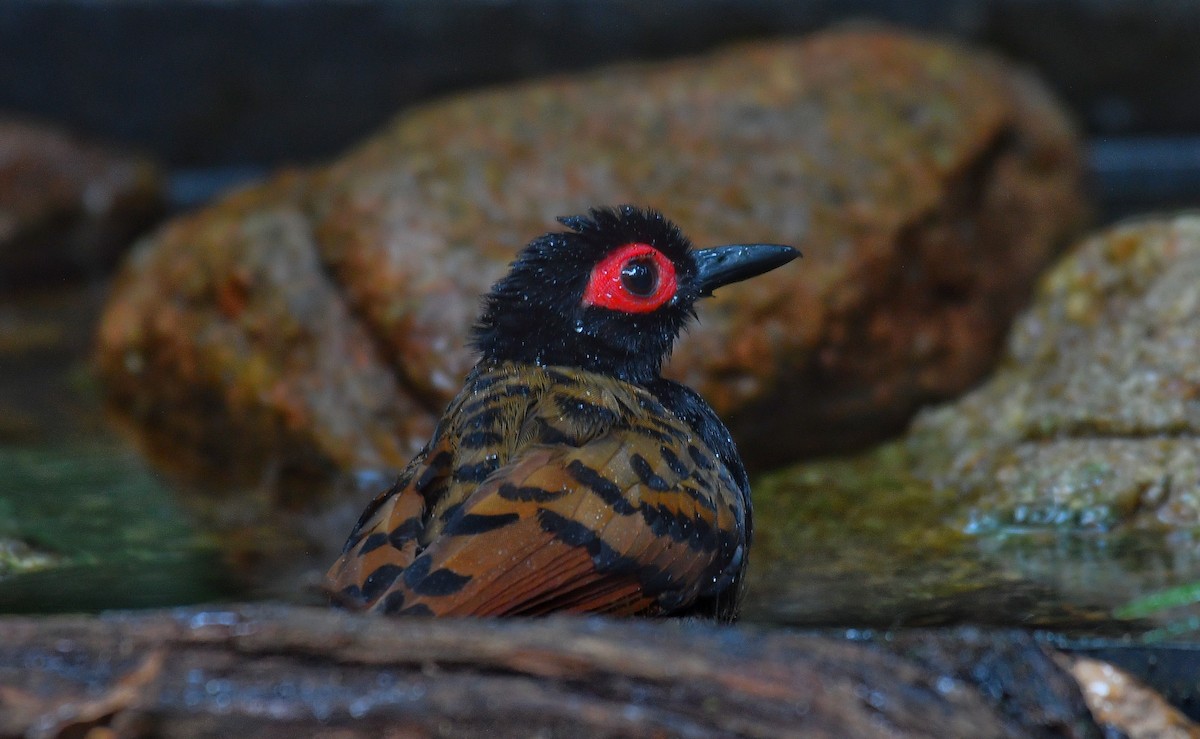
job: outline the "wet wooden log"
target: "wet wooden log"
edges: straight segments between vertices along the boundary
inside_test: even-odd
[[[121,736],[375,737],[380,736],[804,736],[817,737],[1016,736],[1099,737],[1073,683],[1027,634],[1006,633],[992,646],[977,633],[930,632],[908,637],[898,649],[886,638],[860,644],[831,636],[681,623],[562,618],[508,621],[383,619],[318,609],[275,606],[240,606],[222,610],[191,609],[84,616],[0,618],[0,737],[81,736],[100,726]],[[1016,694],[1038,695],[1031,703],[1050,710],[1010,711]],[[973,682],[971,666],[990,659],[994,663],[984,679]],[[957,650],[963,653],[963,664],[950,665]]]

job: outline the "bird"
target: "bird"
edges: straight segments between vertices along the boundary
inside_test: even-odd
[[[336,606],[388,614],[428,616],[537,616],[558,612],[657,617],[694,617],[728,623],[738,618],[753,530],[749,480],[729,430],[697,392],[660,374],[681,331],[696,317],[695,304],[718,288],[778,268],[801,255],[794,247],[775,244],[738,244],[700,250],[658,211],[625,205],[557,219],[566,229],[531,240],[487,295],[470,340],[479,357],[424,448],[399,475],[394,485],[369,503],[326,577],[325,588]]]

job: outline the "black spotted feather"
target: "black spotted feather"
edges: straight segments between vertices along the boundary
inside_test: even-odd
[[[731,615],[717,611],[717,597],[740,577],[749,537],[748,489],[727,483],[745,476],[739,465],[731,471],[719,452],[648,389],[570,368],[535,368],[504,362],[488,372],[477,373],[450,408],[430,447],[409,466],[395,486],[373,503],[349,539],[344,554],[331,571],[329,580],[345,605],[387,612],[490,615],[540,614],[554,611],[665,614],[709,604],[710,616]],[[454,442],[482,432],[501,440],[481,447]]]

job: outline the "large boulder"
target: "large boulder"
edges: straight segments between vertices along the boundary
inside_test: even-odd
[[[750,241],[794,242],[806,251],[805,262],[730,289],[700,307],[701,322],[680,343],[668,371],[700,390],[728,420],[752,466],[861,445],[898,429],[922,403],[963,391],[990,367],[1012,316],[1025,301],[1034,277],[1070,235],[1082,216],[1079,149],[1064,114],[1033,78],[986,54],[886,31],[840,31],[802,40],[745,45],[697,59],[622,67],[466,95],[415,109],[329,167],[284,175],[171,224],[139,246],[116,284],[99,332],[98,368],[117,403],[159,438],[184,438],[230,460],[264,455],[290,467],[399,467],[415,451],[474,360],[464,341],[482,294],[524,242],[554,226],[552,218],[598,205],[628,202],[660,208],[700,245]]]
[[[1087,240],[1043,279],[1035,304],[1016,324],[1003,362],[993,379],[957,403],[924,413],[917,420],[907,442],[916,459],[919,474],[974,506],[974,528],[1003,524],[1111,527],[1119,524],[1193,527],[1200,523],[1200,213],[1146,219],[1120,224]]]
[[[56,127],[8,118],[0,118],[0,291],[23,287],[35,282],[73,276],[96,275],[113,266],[118,256],[163,210],[163,178],[156,164],[145,158],[71,134]]]

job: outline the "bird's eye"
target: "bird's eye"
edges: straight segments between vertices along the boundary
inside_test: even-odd
[[[626,262],[621,271],[621,283],[630,294],[639,297],[648,297],[653,295],[658,285],[658,270],[654,262],[646,258],[637,258]]]
[[[603,257],[593,269],[583,295],[583,305],[595,306],[628,313],[644,313],[656,310],[674,297],[677,287],[677,278],[674,263],[657,248],[645,243],[629,243],[616,248]]]

